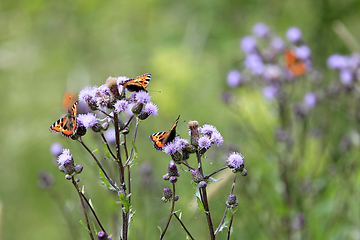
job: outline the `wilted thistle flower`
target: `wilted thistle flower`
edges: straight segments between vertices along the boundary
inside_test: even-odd
[[[115,98],[119,99],[120,97],[120,96],[117,84],[117,79],[113,77],[109,77],[106,81],[105,86],[106,84],[106,86],[110,91],[110,92],[114,98]]]
[[[230,194],[228,197],[227,201],[226,202],[226,206],[229,208],[233,208],[237,206],[239,202],[238,201],[235,195],[234,194]]]
[[[244,158],[241,153],[234,152],[230,154],[227,160],[227,165],[235,174],[237,171],[241,171],[243,170],[245,165],[243,160]]]
[[[80,124],[82,125],[86,128],[92,127],[91,128],[96,124],[98,123],[97,120],[96,116],[92,113],[88,113],[86,114],[80,114],[77,116],[77,120],[82,123]]]
[[[190,132],[191,140],[191,144],[194,146],[198,146],[199,132],[198,126],[199,126],[198,122],[196,121],[189,121],[188,125]]]

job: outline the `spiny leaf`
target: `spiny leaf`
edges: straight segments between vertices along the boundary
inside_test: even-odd
[[[108,149],[106,144],[104,142],[103,144],[103,148],[106,158],[112,160],[112,161],[116,161],[116,159],[114,159],[110,153],[109,149]]]
[[[119,195],[120,202],[118,202],[124,206],[124,211],[126,212],[128,211],[130,207],[130,203],[128,198],[127,198],[123,192],[119,192],[118,196]]]
[[[197,196],[197,201],[198,207],[201,212],[205,212],[205,210],[203,204],[201,200],[201,196],[198,188],[195,182],[191,183],[193,184],[193,189],[194,187],[196,198]]]

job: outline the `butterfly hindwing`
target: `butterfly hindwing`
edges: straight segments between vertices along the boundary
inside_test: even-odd
[[[130,79],[126,81],[122,84],[128,91],[133,92],[135,91],[136,92],[143,90],[143,91],[147,91],[146,88],[149,83],[151,79],[151,75],[152,74],[148,73],[137,77],[133,79]]]
[[[154,146],[157,150],[161,150],[166,144],[174,140],[176,136],[176,126],[177,126],[180,115],[179,115],[174,124],[170,130],[171,131],[163,132],[158,132],[151,135],[150,135],[149,139],[154,142]]]
[[[306,66],[305,62],[298,58],[292,50],[288,49],[285,52],[285,65],[288,71],[294,76],[299,76],[305,73],[306,71]]]
[[[77,106],[78,102],[76,101],[72,107],[70,111],[69,109],[68,112],[66,116],[58,120],[50,127],[50,131],[55,132],[61,133],[63,136],[71,138],[69,137],[71,137],[75,134],[78,126],[76,117],[77,113]]]

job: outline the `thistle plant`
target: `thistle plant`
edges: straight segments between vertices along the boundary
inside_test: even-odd
[[[105,188],[117,195],[117,203],[120,204],[119,216],[121,216],[120,239],[124,240],[129,239],[129,229],[136,209],[133,209],[132,198],[139,197],[132,195],[133,191],[131,183],[131,171],[136,165],[136,159],[138,155],[136,144],[137,135],[140,124],[149,117],[158,115],[158,107],[151,101],[151,97],[146,89],[150,80],[151,74],[145,74],[132,80],[126,77],[109,77],[104,85],[92,87],[87,87],[80,91],[78,99],[65,117],[60,119],[51,126],[50,131],[59,132],[66,138],[71,139],[85,149],[99,169],[98,177]],[[175,203],[181,199],[176,187],[179,182],[180,174],[191,174],[199,209],[204,213],[208,228],[210,239],[215,239],[218,233],[226,228],[228,229],[228,240],[231,232],[233,219],[238,203],[234,190],[237,175],[247,176],[242,154],[234,152],[230,153],[225,166],[211,173],[207,172],[204,168],[203,160],[206,153],[213,146],[220,146],[224,141],[222,135],[214,126],[207,124],[200,127],[197,121],[189,121],[190,141],[176,136],[176,126],[180,116],[179,116],[170,132],[160,132],[150,136],[156,150],[161,150],[171,156],[167,173],[163,176],[164,180],[169,181],[170,186],[164,187],[161,199],[164,203],[171,203],[168,220],[159,238],[164,239],[169,225],[174,216],[179,222],[189,238],[194,239],[186,225],[181,219],[181,213],[175,209]],[[82,187],[78,184],[86,179],[80,180],[81,173],[86,170],[81,164],[82,156],[74,155],[70,149],[62,149],[61,144],[52,144],[51,153],[56,157],[59,171],[65,174],[65,179],[71,181],[80,201],[85,221],[81,221],[91,239],[113,239],[118,233],[111,233],[102,223],[89,197],[85,191],[85,183]],[[216,181],[213,176],[217,173],[229,168],[234,176],[228,197],[224,199],[224,215],[217,228],[214,228],[214,222],[211,217],[208,196],[206,190],[209,184]],[[111,160],[113,167],[104,166],[97,151],[89,147],[86,139],[90,132],[97,134],[102,143],[105,158]],[[110,169],[117,169],[117,175],[111,174]],[[48,186],[46,178],[42,177],[44,185]],[[195,161],[190,160],[190,156],[194,156]],[[182,172],[178,170],[181,165]]]
[[[309,224],[306,220],[311,212],[310,206],[305,204],[306,199],[312,199],[315,203],[328,186],[320,186],[315,192],[308,189],[314,189],[317,181],[331,181],[331,177],[322,172],[334,168],[334,163],[338,162],[355,142],[348,136],[359,136],[359,119],[360,107],[359,102],[360,56],[357,52],[347,55],[334,54],[327,59],[327,66],[331,71],[320,72],[312,64],[311,49],[306,43],[300,29],[296,27],[291,27],[286,31],[285,38],[279,36],[263,23],[257,23],[252,30],[252,34],[244,37],[240,41],[240,47],[244,55],[244,59],[239,67],[229,71],[226,78],[228,88],[223,94],[223,99],[244,127],[255,136],[257,142],[267,154],[269,159],[275,159],[274,167],[282,187],[280,193],[282,204],[287,207],[280,217],[280,224],[276,227],[281,233],[272,235],[276,238],[281,235],[287,239],[308,239],[313,237],[303,229]],[[266,138],[256,125],[250,122],[244,123],[243,115],[246,107],[242,108],[246,90],[255,93],[260,92],[263,98],[258,104],[266,105],[271,113],[274,123],[269,130],[273,135],[273,139]],[[335,167],[342,169],[341,173],[350,172],[344,169],[347,164],[342,163]],[[314,163],[322,158],[321,167]],[[315,169],[322,173],[318,175],[311,171]],[[342,179],[350,179],[344,175]],[[261,119],[265,121],[271,119]]]

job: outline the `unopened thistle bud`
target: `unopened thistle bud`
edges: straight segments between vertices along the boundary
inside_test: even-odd
[[[177,194],[175,194],[174,201],[178,201],[179,197]]]
[[[168,168],[168,174],[169,176],[173,176],[177,177],[180,176],[180,175],[177,168],[175,163],[173,162],[175,161],[171,161]]]
[[[107,236],[109,235],[105,234],[107,233],[103,231],[99,231],[97,235],[97,239],[100,240],[111,240],[111,238]]]
[[[177,178],[176,176],[170,176],[169,181],[172,183],[176,183],[178,179]]]
[[[136,102],[133,106],[132,108],[132,112],[135,114],[137,114],[141,113],[141,112],[143,108],[144,104],[140,102]]]
[[[105,131],[109,128],[109,122],[104,122],[101,127],[102,127],[102,130]]]
[[[239,202],[238,201],[236,198],[236,195],[232,194],[231,193],[228,197],[227,201],[226,202],[226,206],[229,208],[233,208],[237,206]]]
[[[138,117],[140,120],[144,120],[148,118],[150,115],[150,113],[145,111],[141,111],[141,112],[138,116]]]
[[[165,187],[163,190],[163,195],[165,199],[170,199],[173,195],[172,191],[169,187]]]
[[[100,132],[102,130],[102,126],[98,123],[96,123],[90,128],[95,132]]]
[[[197,146],[198,144],[199,135],[199,131],[198,129],[199,125],[197,121],[189,121],[188,126],[190,131],[191,139],[191,143],[193,146]]]
[[[195,169],[191,170],[191,172],[192,178],[195,183],[199,183],[199,182],[203,181],[204,177],[203,176],[198,169]]]
[[[79,136],[84,136],[86,133],[87,129],[82,125],[81,125],[77,128],[76,135]]]
[[[206,188],[207,187],[207,183],[204,181],[202,181],[198,184],[199,188]]]

